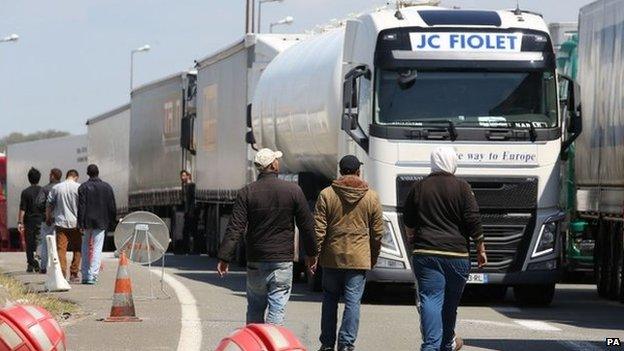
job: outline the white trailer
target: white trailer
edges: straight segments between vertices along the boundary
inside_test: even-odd
[[[194,71],[184,71],[141,86],[132,90],[130,106],[130,125],[129,156],[130,168],[128,188],[129,198],[128,208],[132,210],[141,209],[151,209],[166,218],[170,218],[172,209],[181,202],[181,186],[179,174],[182,169],[193,170],[193,155],[192,144],[189,138],[195,114],[194,100],[196,75]]]
[[[87,179],[86,170],[88,157],[87,146],[87,135],[79,135],[33,141],[8,145],[7,150],[7,198],[8,228],[13,231],[17,226],[17,219],[19,208],[20,197],[22,190],[29,186],[27,174],[32,166],[41,172],[41,180],[39,185],[43,186],[48,183],[49,172],[53,168],[60,168],[64,175],[69,169],[76,169],[80,176],[79,182]]]
[[[579,17],[579,80],[582,88],[581,92],[585,131],[576,143],[575,169],[576,173],[578,219],[586,220],[587,228],[583,239],[595,239],[594,267],[598,288],[598,292],[601,296],[624,301],[624,100],[624,52],[622,44],[624,40],[624,0],[599,0],[582,8]]]
[[[320,178],[336,178],[337,160],[344,154],[355,154],[364,162],[363,177],[378,192],[384,208],[386,231],[378,264],[368,277],[371,282],[408,283],[413,281],[410,259],[411,253],[405,244],[401,213],[404,199],[412,183],[429,173],[429,155],[436,146],[454,146],[460,156],[458,175],[471,183],[481,210],[490,263],[479,271],[474,261],[469,283],[490,284],[490,289],[502,292],[512,285],[520,303],[548,304],[552,300],[561,257],[562,231],[567,224],[559,200],[561,159],[567,155],[569,143],[580,133],[580,121],[577,115],[568,120],[558,105],[558,80],[553,46],[546,24],[540,15],[520,10],[463,10],[408,5],[377,10],[347,21],[346,25],[305,40],[279,54],[265,70],[255,91],[252,108],[254,138],[258,146],[284,151],[284,171],[294,175],[313,173]],[[569,96],[569,106],[573,109],[573,91]]]
[[[130,121],[130,104],[126,104],[112,110],[94,117],[87,121],[88,157],[88,163],[97,165],[100,172],[99,176],[103,180],[109,183],[112,187],[114,192],[117,208],[118,215],[122,215],[128,212],[128,192],[129,170],[130,166],[129,159]]]
[[[256,85],[263,71],[272,59],[281,52],[305,38],[305,35],[263,34],[248,34],[241,40],[209,56],[197,61],[197,121],[194,129],[197,151],[195,168],[196,196],[203,209],[203,219],[200,223],[200,232],[205,232],[208,254],[215,255],[216,251],[237,191],[253,179],[253,171],[249,160],[253,151],[248,146],[245,138],[250,126],[248,106],[251,102]]]

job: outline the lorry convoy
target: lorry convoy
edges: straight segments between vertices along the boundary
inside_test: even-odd
[[[624,301],[623,261],[624,251],[624,122],[624,52],[621,47],[624,40],[624,0],[599,0],[580,9],[578,52],[579,76],[585,130],[576,143],[575,162],[576,204],[575,223],[578,241],[585,244],[579,249],[589,251],[595,245],[593,261],[598,293],[604,297]]]
[[[581,65],[584,104],[581,111],[589,120],[589,132],[582,134],[579,88],[570,78],[558,74],[553,40],[541,15],[523,10],[480,11],[403,5],[368,12],[312,35],[249,34],[230,46],[196,62],[195,70],[187,70],[132,90],[130,104],[88,120],[89,162],[101,164],[102,177],[114,185],[121,213],[141,209],[154,211],[171,226],[174,243],[182,239],[180,169],[190,171],[196,184],[197,224],[191,239],[193,251],[216,254],[238,189],[255,179],[254,152],[263,146],[283,151],[283,178],[299,183],[312,206],[320,190],[337,176],[337,161],[343,154],[355,154],[364,162],[362,176],[378,192],[384,208],[385,233],[379,262],[368,278],[371,283],[413,283],[413,278],[401,213],[404,200],[413,182],[429,174],[429,153],[437,146],[454,146],[461,160],[458,175],[471,183],[481,211],[490,263],[482,270],[473,266],[468,283],[486,285],[502,294],[511,286],[519,303],[545,305],[552,301],[564,254],[565,237],[570,221],[587,220],[587,235],[597,236],[600,258],[596,268],[600,277],[610,277],[598,291],[614,295],[616,265],[621,265],[622,245],[616,243],[622,232],[622,180],[621,129],[616,119],[622,93],[616,79],[607,80],[609,72],[623,73],[621,53],[606,47],[607,35],[620,35],[611,22],[600,21],[608,6],[622,5],[624,0],[605,0],[581,10]],[[578,211],[564,211],[569,201],[560,195],[571,160],[577,163]],[[569,159],[571,146],[578,136],[577,158]],[[611,100],[601,98],[604,89],[609,89]],[[596,65],[592,60],[602,54],[603,63]]]

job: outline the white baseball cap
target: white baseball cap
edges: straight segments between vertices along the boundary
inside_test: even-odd
[[[270,165],[277,159],[281,158],[284,154],[280,151],[273,151],[267,148],[264,148],[259,150],[256,154],[254,158],[254,163],[264,168],[268,167]]]

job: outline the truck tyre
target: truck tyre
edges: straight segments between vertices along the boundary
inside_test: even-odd
[[[611,245],[612,251],[611,267],[610,271],[611,273],[609,291],[609,298],[613,300],[619,300],[621,292],[620,290],[622,285],[622,266],[623,260],[622,249],[622,226],[618,223],[614,223],[612,227],[613,230],[611,234],[612,241]]]
[[[603,220],[601,220],[599,226],[598,234],[596,240],[596,247],[594,261],[594,269],[597,288],[598,295],[601,297],[607,297],[608,293],[608,271],[610,252],[608,242],[607,230],[605,230],[606,225]]]
[[[522,306],[545,307],[550,305],[554,297],[555,291],[555,283],[547,285],[520,285],[514,287],[514,295],[517,303]]]

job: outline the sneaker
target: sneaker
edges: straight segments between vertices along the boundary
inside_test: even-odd
[[[355,349],[355,347],[353,346],[341,346],[340,348],[339,346],[339,351],[354,351]]]
[[[329,346],[320,346],[322,347],[318,350],[321,351],[334,351],[334,348]]]
[[[454,345],[454,350],[457,351],[461,349],[464,345],[463,339],[461,337],[457,336],[455,336]]]
[[[79,284],[81,281],[77,274],[75,275],[71,275],[69,281],[72,284]]]
[[[45,275],[46,273],[47,275],[47,270],[46,269],[42,269],[38,272]]]
[[[96,281],[92,279],[88,279],[90,280],[84,280],[83,279],[82,284],[89,285],[95,285],[96,283]]]
[[[34,267],[30,265],[28,265],[27,268],[26,272],[30,273],[34,272]]]

